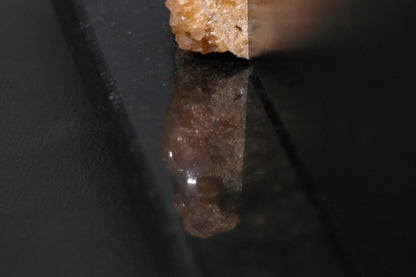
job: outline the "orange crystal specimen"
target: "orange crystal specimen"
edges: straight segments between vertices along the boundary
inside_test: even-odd
[[[170,25],[174,34],[176,34],[176,40],[180,48],[197,52],[205,53],[214,52],[225,52],[229,51],[239,57],[249,59],[248,26],[248,8],[247,0],[167,0],[166,5],[171,12],[170,19]]]

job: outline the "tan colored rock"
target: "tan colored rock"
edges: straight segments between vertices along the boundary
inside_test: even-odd
[[[171,12],[170,21],[170,25],[174,34],[176,34],[176,40],[180,48],[197,52],[205,53],[216,52],[225,52],[229,51],[239,57],[249,59],[248,26],[248,8],[247,0],[167,0],[166,5]]]

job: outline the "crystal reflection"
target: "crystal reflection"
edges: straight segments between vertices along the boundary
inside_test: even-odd
[[[250,73],[246,66],[232,62],[210,60],[211,56],[196,58],[194,54],[179,51],[177,55],[177,71],[171,83],[171,99],[165,114],[163,123],[164,133],[162,159],[177,184],[177,191],[174,201],[176,209],[181,217],[185,230],[191,235],[202,238],[209,237],[232,229],[239,223],[238,204],[242,189],[242,178],[245,138],[245,126],[248,79]]]

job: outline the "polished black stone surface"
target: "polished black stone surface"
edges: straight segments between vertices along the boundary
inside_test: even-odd
[[[404,0],[392,9],[380,3],[373,19],[350,45],[332,45],[323,49],[301,49],[296,52],[260,57],[254,60],[247,98],[246,139],[240,219],[242,223],[233,230],[207,239],[194,238],[185,233],[173,205],[174,183],[161,160],[163,117],[169,102],[169,85],[174,74],[176,47],[168,25],[168,11],[160,1],[122,1],[116,2],[80,0],[65,2],[55,1],[55,6],[79,69],[86,83],[91,101],[110,126],[109,141],[138,210],[140,220],[146,227],[147,241],[163,275],[208,276],[342,276],[346,275],[365,276],[369,274],[411,276],[412,266],[409,258],[415,245],[412,215],[416,209],[412,200],[414,177],[414,113],[412,108],[414,84],[411,80],[413,39],[406,27],[410,16]],[[195,67],[242,62],[229,56],[212,55],[201,59]],[[382,25],[376,22],[386,14],[390,15]]]

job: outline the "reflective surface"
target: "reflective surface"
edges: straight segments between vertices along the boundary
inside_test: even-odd
[[[163,119],[163,140],[162,159],[176,183],[176,194],[173,201],[187,233],[198,262],[206,276],[251,276],[255,272],[264,276],[273,276],[294,266],[303,267],[297,276],[304,276],[304,269],[313,274],[331,274],[342,277],[345,273],[342,259],[335,250],[324,223],[320,219],[320,207],[314,203],[304,184],[297,167],[288,155],[287,142],[282,129],[277,130],[267,106],[267,97],[262,90],[261,84],[249,65],[230,56],[223,57],[216,55],[203,56],[179,51],[176,56],[176,72],[171,82],[170,101]]]
[[[193,54],[183,51],[178,51],[177,58],[177,71],[171,83],[172,92],[169,105],[164,116],[164,130],[162,158],[177,184],[177,193],[175,197],[175,206],[182,219],[186,231],[190,234],[197,237],[207,237],[233,229],[239,223],[238,208],[238,202],[241,197],[245,133],[246,105],[249,75],[250,71],[244,63],[240,64],[231,62],[202,60],[197,58]]]
[[[201,239],[186,232],[173,204],[176,192],[180,192],[161,158],[164,118],[172,95],[169,86],[175,73],[181,70],[175,63],[176,46],[168,24],[169,13],[162,2],[149,0],[137,1],[117,1],[74,0],[55,2],[62,6],[61,12],[79,68],[89,87],[88,92],[99,111],[106,110],[105,120],[115,120],[117,145],[113,146],[122,172],[127,172],[125,182],[132,192],[132,203],[136,204],[141,226],[146,230],[146,237],[163,276],[344,276],[345,264],[350,265],[355,276],[415,276],[412,258],[415,246],[414,203],[415,164],[414,61],[414,6],[411,1],[368,0],[357,2],[353,9],[345,9],[324,26],[333,26],[345,16],[350,17],[346,28],[334,28],[334,35],[325,35],[308,40],[300,53],[285,53],[253,59],[254,74],[250,75],[246,106],[245,142],[241,194],[236,204],[239,223],[233,229]],[[235,59],[209,56],[206,60],[235,62]],[[201,195],[212,196],[217,193],[209,189]],[[335,46],[330,52],[324,45]]]

